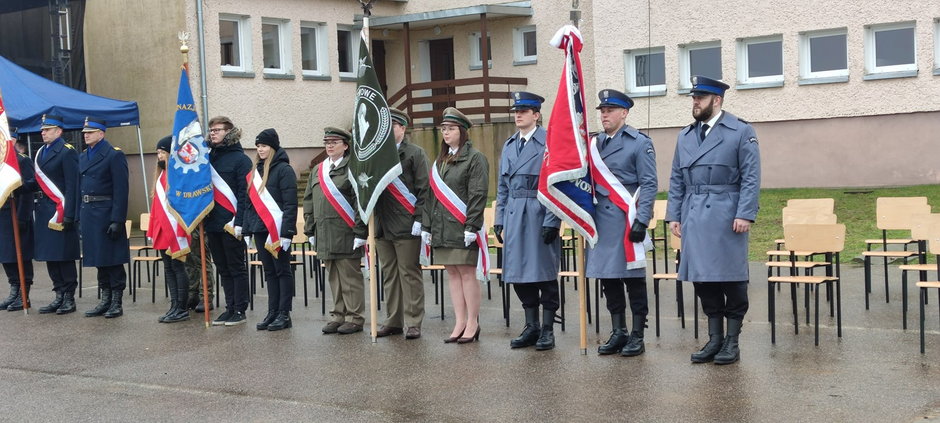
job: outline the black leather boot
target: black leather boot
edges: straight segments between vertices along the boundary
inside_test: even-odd
[[[62,315],[71,313],[77,310],[74,298],[74,291],[69,292],[65,292],[63,295],[63,301],[59,308],[55,311],[57,315]]]
[[[511,348],[522,348],[536,345],[540,335],[539,312],[539,307],[534,307],[532,308],[524,308],[526,323],[523,332],[517,337],[511,340],[510,344]]]
[[[555,339],[553,330],[554,326],[555,310],[543,310],[542,315],[542,322],[541,333],[535,345],[535,349],[539,351],[550,350],[555,347]]]
[[[64,299],[64,295],[60,292],[56,290],[56,295],[54,300],[49,304],[38,309],[40,314],[47,314],[54,313],[60,308],[63,303]]]
[[[179,305],[174,313],[168,315],[164,320],[165,323],[170,323],[184,321],[190,319],[190,311],[181,305],[188,303],[188,287],[184,284],[180,284],[176,289],[177,304]]]
[[[121,290],[113,290],[111,293],[111,301],[110,306],[104,314],[104,318],[115,318],[123,315],[122,301],[123,291]]]
[[[714,318],[710,317],[708,320],[708,325],[709,341],[697,352],[691,354],[691,363],[705,363],[713,361],[716,355],[721,349],[724,339],[724,319],[720,317]]]
[[[267,328],[268,331],[276,331],[289,328],[292,326],[291,320],[289,312],[284,311],[278,313],[274,321],[269,324]]]
[[[738,342],[740,331],[744,320],[732,319],[727,319],[727,335],[724,340],[721,350],[714,356],[714,363],[718,365],[730,364],[738,361],[740,357],[739,343]]]
[[[177,313],[179,308],[179,304],[177,300],[171,299],[170,307],[166,313],[158,318],[158,322],[165,323],[167,318]]]
[[[276,311],[269,310],[264,319],[256,325],[256,330],[267,330],[270,324],[275,320],[278,315]]]
[[[599,355],[607,355],[617,353],[621,351],[628,341],[629,337],[625,329],[625,313],[612,314],[611,313],[612,329],[611,335],[605,344],[600,346],[598,350]]]
[[[112,291],[108,288],[100,288],[100,300],[97,306],[91,310],[85,312],[85,317],[93,317],[100,316],[107,312],[110,307],[111,303]]]
[[[621,355],[625,357],[631,357],[640,355],[645,352],[644,335],[644,331],[646,324],[646,320],[645,316],[633,315],[633,328],[628,341],[621,351]]]
[[[5,309],[17,299],[21,296],[20,287],[18,284],[10,284],[10,291],[9,296],[0,302],[0,310]]]
[[[23,298],[21,293],[20,295],[17,295],[13,302],[6,307],[7,311],[16,311],[23,310],[24,306]],[[30,287],[28,284],[26,287],[26,303],[29,304],[29,298],[28,296],[30,291]],[[19,288],[18,284],[17,286],[18,290]]]

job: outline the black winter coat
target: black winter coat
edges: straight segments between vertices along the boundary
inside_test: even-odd
[[[226,144],[212,149],[209,155],[210,164],[233,191],[237,199],[236,212],[234,219],[234,226],[242,226],[244,231],[244,216],[250,202],[247,192],[247,186],[246,176],[251,169],[251,161],[245,153],[237,139],[230,141],[225,139]],[[233,214],[217,203],[205,220],[205,230],[211,233],[223,232],[225,224],[232,220]]]
[[[295,172],[289,163],[289,158],[285,149],[278,149],[269,160],[273,160],[269,169],[270,174],[266,184],[266,190],[272,197],[283,213],[280,237],[290,239],[296,234],[297,204],[297,180]],[[245,211],[243,233],[248,234],[268,234],[267,230],[250,201]],[[264,161],[259,161],[257,165],[257,171],[264,177]]]

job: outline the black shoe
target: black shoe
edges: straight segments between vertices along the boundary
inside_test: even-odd
[[[740,359],[740,353],[738,340],[743,321],[735,319],[728,319],[727,326],[727,335],[725,338],[720,351],[714,356],[714,364],[721,365],[730,364],[736,362]]]
[[[190,310],[194,310],[201,302],[199,300],[198,295],[193,295],[188,298],[186,309]]]
[[[292,326],[291,320],[289,312],[279,312],[276,317],[274,321],[269,324],[267,328],[268,331],[276,331],[289,328]]]
[[[185,321],[190,319],[190,314],[189,310],[178,308],[177,307],[177,311],[173,314],[166,316],[163,322],[166,323],[173,323],[178,322]],[[107,315],[104,317],[108,317]]]
[[[535,345],[535,349],[539,351],[552,350],[555,346],[555,339],[553,330],[554,326],[555,310],[543,310],[542,315],[542,326],[540,336]]]
[[[226,308],[226,311],[219,315],[216,319],[212,321],[212,326],[220,326],[225,325],[227,321],[231,318],[234,313],[230,310]]]
[[[100,300],[97,306],[91,310],[85,312],[85,317],[93,317],[100,316],[104,314],[109,310],[111,304],[112,290],[103,288],[100,291]]]
[[[234,326],[243,324],[247,322],[245,314],[242,312],[234,312],[229,319],[225,321],[224,326]]]
[[[612,326],[613,327],[611,335],[605,344],[601,345],[598,349],[598,355],[608,355],[620,352],[630,339],[625,329],[625,316],[622,312],[618,314],[611,314]]]
[[[24,304],[22,294],[20,294],[5,308],[10,312],[23,310]],[[26,301],[28,305],[29,301],[28,297],[30,290],[30,286],[26,286],[26,296],[27,294]],[[18,284],[16,288],[19,288]],[[19,289],[17,292],[20,293]]]
[[[56,295],[54,300],[49,304],[38,309],[40,314],[47,314],[54,313],[60,308],[63,303],[64,299],[64,295],[60,292],[56,291]]]
[[[198,313],[202,313],[205,312],[205,306],[204,302],[200,300],[196,306],[195,305],[194,311]],[[214,310],[214,306],[210,299],[209,306],[209,311]]]
[[[621,356],[630,357],[641,355],[645,352],[645,346],[643,340],[643,332],[640,332],[633,330],[625,346],[620,351]]]
[[[163,315],[158,318],[158,322],[163,323],[165,322],[167,318],[175,314],[179,311],[179,305],[177,301],[173,300],[172,299],[171,304],[171,305],[167,312]]]
[[[61,306],[54,312],[58,315],[62,315],[71,313],[77,310],[75,301],[74,296],[74,292],[66,292]]]
[[[511,340],[510,345],[512,349],[528,347],[536,345],[540,337],[539,308],[537,307],[524,309],[526,320],[526,324],[522,333],[517,337]]]
[[[708,319],[709,335],[709,341],[697,352],[691,354],[691,363],[703,363],[712,362],[715,356],[721,349],[724,339],[724,319],[720,317]]]
[[[264,319],[256,325],[256,330],[267,330],[270,324],[276,319],[277,315],[277,311],[268,311],[268,312]]]
[[[122,300],[123,290],[115,290],[111,292],[111,301],[110,306],[104,314],[104,318],[115,318],[123,315]]]
[[[10,284],[10,291],[9,296],[0,302],[0,310],[5,309],[17,299],[21,296],[20,286],[16,284]]]

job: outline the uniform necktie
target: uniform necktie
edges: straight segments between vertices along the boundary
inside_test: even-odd
[[[703,142],[706,137],[706,133],[710,125],[706,124],[702,124],[701,130],[700,133],[700,138],[699,145]]]
[[[519,144],[518,151],[521,155],[521,153],[524,148],[525,144],[527,140],[525,138],[521,138]]]
[[[336,164],[335,163],[331,163],[329,170],[331,171],[335,169]]]

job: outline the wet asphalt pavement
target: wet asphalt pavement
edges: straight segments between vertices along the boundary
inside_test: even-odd
[[[812,325],[805,322],[802,289],[799,296],[800,334],[794,334],[788,289],[777,298],[777,343],[771,346],[768,319],[766,273],[761,263],[752,263],[751,305],[741,337],[742,361],[733,365],[691,364],[688,356],[706,341],[705,319],[699,318],[700,339],[693,338],[692,286],[685,283],[686,329],[680,328],[673,284],[665,283],[661,294],[662,334],[654,336],[652,281],[650,285],[650,327],[646,333],[646,353],[640,357],[598,356],[595,349],[608,338],[609,318],[602,309],[600,335],[589,325],[587,356],[578,347],[577,292],[567,284],[567,331],[556,328],[557,349],[545,352],[509,349],[509,341],[521,331],[522,309],[512,292],[511,328],[503,320],[499,288],[494,281],[491,300],[483,299],[480,342],[464,345],[442,343],[454,324],[449,304],[442,322],[429,276],[426,285],[427,314],[421,339],[382,338],[374,345],[366,332],[350,335],[322,335],[319,329],[328,319],[320,314],[320,300],[311,291],[309,308],[295,297],[292,329],[276,332],[258,332],[253,325],[264,316],[266,297],[260,288],[246,326],[205,328],[200,314],[187,322],[163,325],[155,321],[169,307],[159,280],[156,305],[150,302],[150,284],[145,280],[135,304],[125,295],[125,316],[116,319],[86,318],[82,313],[96,305],[94,285],[85,285],[78,312],[67,316],[39,315],[37,309],[54,298],[44,265],[37,262],[33,309],[27,317],[21,312],[0,312],[0,420],[11,421],[514,421],[822,421],[912,422],[940,416],[940,338],[937,295],[933,292],[927,310],[927,354],[919,354],[917,290],[909,287],[911,304],[907,331],[901,329],[900,277],[896,267],[890,267],[891,302],[886,304],[881,270],[876,266],[871,311],[864,308],[862,268],[843,264],[843,338],[836,337],[836,322],[821,296],[820,345],[814,347]],[[85,269],[85,283],[94,283],[94,271]]]

